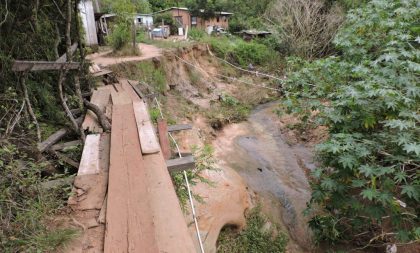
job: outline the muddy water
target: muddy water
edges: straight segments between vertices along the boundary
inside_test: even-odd
[[[226,166],[234,169],[245,181],[251,190],[255,192],[264,212],[275,222],[281,226],[283,230],[287,231],[291,240],[288,252],[309,252],[311,247],[309,230],[307,227],[305,218],[302,213],[310,196],[309,185],[302,166],[309,169],[313,168],[311,151],[303,146],[289,146],[280,132],[278,118],[273,111],[276,107],[277,103],[269,103],[258,107],[251,113],[248,121],[226,127],[214,143],[217,158]]]

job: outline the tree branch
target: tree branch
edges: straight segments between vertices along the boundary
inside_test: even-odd
[[[109,132],[111,129],[111,125],[108,120],[104,113],[101,111],[99,107],[94,104],[89,102],[88,100],[84,99],[84,103],[86,107],[94,113],[95,113],[98,119],[98,120],[102,127],[105,132]]]

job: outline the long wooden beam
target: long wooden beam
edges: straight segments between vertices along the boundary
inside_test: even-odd
[[[188,124],[175,124],[177,125],[172,125],[168,126],[168,132],[172,132],[186,130],[190,130],[192,129],[192,125]]]
[[[18,72],[29,71],[39,71],[50,70],[71,69],[78,69],[80,65],[80,63],[76,62],[61,62],[39,61],[26,61],[16,60],[13,65],[12,67],[12,71]]]
[[[175,159],[167,160],[166,163],[169,172],[177,172],[190,169],[193,169],[195,165],[195,161],[193,156],[186,156],[188,157],[184,157]]]

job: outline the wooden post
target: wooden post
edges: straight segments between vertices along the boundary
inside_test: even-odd
[[[159,140],[162,152],[165,159],[166,160],[168,160],[171,156],[170,146],[169,142],[168,133],[168,126],[166,120],[160,119],[158,122],[157,127],[158,125]]]

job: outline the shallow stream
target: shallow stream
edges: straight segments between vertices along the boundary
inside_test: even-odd
[[[234,169],[244,180],[257,197],[257,202],[261,203],[263,212],[267,215],[284,230],[288,232],[291,241],[289,251],[294,252],[309,252],[311,246],[309,229],[306,224],[306,219],[302,213],[310,196],[310,189],[304,169],[314,169],[312,151],[301,144],[292,146],[287,143],[280,130],[278,117],[274,112],[278,104],[274,102],[259,106],[252,112],[247,121],[227,126],[215,141],[216,157],[226,165]]]

